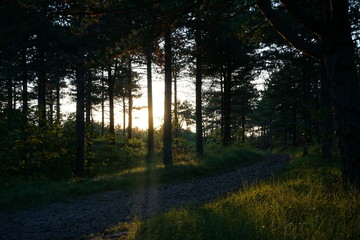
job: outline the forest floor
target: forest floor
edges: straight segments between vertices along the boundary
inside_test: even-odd
[[[288,162],[289,158],[287,154],[271,154],[265,156],[263,160],[250,166],[241,168],[228,172],[208,177],[202,177],[176,183],[147,186],[130,191],[116,191],[106,192],[63,203],[55,203],[41,207],[13,212],[0,213],[0,240],[22,239],[27,240],[34,239],[38,240],[53,239],[78,239],[91,233],[102,232],[106,229],[121,222],[127,222],[136,219],[145,219],[173,208],[202,203],[217,199],[240,189],[244,186],[269,177],[275,171],[281,168]],[[125,233],[118,232],[114,235],[104,236],[85,237],[85,239],[109,239]],[[148,182],[145,177],[144,182]]]

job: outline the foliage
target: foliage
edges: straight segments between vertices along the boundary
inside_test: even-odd
[[[146,154],[145,148],[145,144],[142,140],[134,138],[130,139],[129,138],[126,146],[124,150],[127,155],[129,158],[144,157]]]

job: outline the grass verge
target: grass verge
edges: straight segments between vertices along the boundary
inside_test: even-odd
[[[344,189],[341,184],[339,167],[337,163],[333,163],[331,174],[327,162],[323,162],[317,154],[313,154],[304,158],[296,155],[289,165],[269,181],[250,186],[243,190],[226,198],[203,205],[187,208],[175,209],[142,222],[136,221],[129,223],[122,223],[117,226],[107,230],[107,232],[127,232],[118,238],[123,240],[144,239],[150,240],[161,239],[174,240],[219,239],[223,240],[238,239],[300,240],[321,239],[352,240],[360,239],[360,197],[359,190],[355,188]]]
[[[145,163],[145,161],[138,161],[135,167],[126,168],[120,167],[123,170],[116,171],[116,162],[107,166],[108,169],[102,166],[101,173],[91,178],[52,181],[45,179],[42,181],[38,180],[33,182],[24,181],[24,179],[13,177],[4,177],[0,178],[0,211],[9,211],[22,209],[39,206],[50,203],[62,201],[67,201],[79,197],[101,192],[121,189],[126,190],[162,183],[166,183],[191,179],[196,177],[212,175],[222,171],[226,171],[236,166],[240,167],[249,165],[262,159],[263,154],[257,151],[236,147],[231,147],[218,153],[210,154],[199,160],[193,157],[188,161],[176,161],[172,166],[165,168],[160,162],[160,158],[150,165]],[[112,158],[107,161],[113,161]]]

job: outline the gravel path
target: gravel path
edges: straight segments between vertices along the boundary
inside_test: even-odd
[[[286,164],[289,156],[277,154],[278,155],[267,155],[264,160],[253,165],[215,176],[200,178],[179,183],[165,184],[145,188],[132,191],[112,191],[94,195],[78,200],[66,203],[57,203],[38,208],[9,213],[0,213],[0,240],[24,240],[77,239],[83,235],[102,231],[108,227],[124,221],[130,221],[135,216],[142,218],[146,218],[173,208],[208,201],[240,189],[244,182],[250,184],[258,180],[266,178],[270,176],[272,172],[277,170]]]

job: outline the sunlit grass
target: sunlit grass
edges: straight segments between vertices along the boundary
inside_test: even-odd
[[[142,222],[138,221],[120,225],[122,230],[128,233],[117,239],[145,239],[149,240],[162,239],[172,240],[179,239],[202,239],[206,240],[217,239],[225,240],[230,239],[245,239],[302,240],[319,239],[350,240],[360,239],[360,195],[359,189],[350,187],[345,190],[341,184],[339,167],[335,167],[330,174],[327,162],[322,162],[318,155],[314,154],[304,158],[298,156],[292,161],[287,168],[279,173],[269,181],[250,186],[239,192],[225,198],[206,204],[187,208],[175,209]]]

